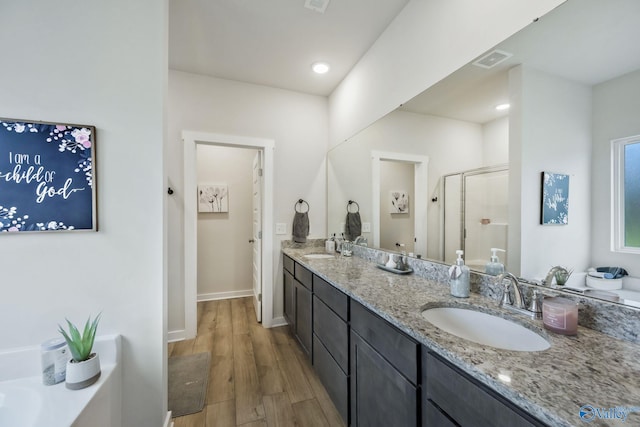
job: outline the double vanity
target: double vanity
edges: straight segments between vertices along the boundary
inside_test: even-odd
[[[324,248],[312,245],[283,248],[284,312],[291,329],[313,366],[347,425],[424,426],[574,426],[590,421],[592,425],[621,425],[620,411],[611,410],[609,419],[603,410],[619,408],[640,409],[640,345],[619,339],[579,325],[577,336],[558,335],[544,329],[541,320],[531,319],[500,307],[497,299],[472,292],[468,300],[449,296],[449,288],[442,274],[397,275],[382,270],[365,257],[321,254]],[[628,425],[640,424],[640,411],[626,414]]]

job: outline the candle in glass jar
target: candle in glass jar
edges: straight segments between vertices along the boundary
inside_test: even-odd
[[[577,335],[578,310],[578,305],[573,301],[569,299],[560,297],[545,297],[542,302],[543,322],[545,328],[557,333],[567,335]]]

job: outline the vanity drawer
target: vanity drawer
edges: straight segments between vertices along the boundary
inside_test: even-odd
[[[348,319],[348,312],[349,300],[348,296],[324,280],[319,277],[314,275],[313,278],[313,286],[314,294],[320,299],[339,316],[346,322]]]
[[[313,296],[313,329],[314,333],[323,344],[344,372],[348,372],[348,352],[349,348],[348,335],[348,328],[347,324],[315,295]]]
[[[413,340],[391,325],[385,320],[374,314],[358,303],[352,300],[351,303],[351,328],[361,337],[373,347],[413,384],[418,384],[418,375],[419,345]]]
[[[423,411],[423,427],[459,427],[459,425],[452,420],[439,408],[431,401],[429,399],[424,406]]]
[[[301,265],[295,262],[294,273],[294,277],[304,286],[308,289],[312,291],[312,276],[313,276],[311,272]]]
[[[283,255],[283,263],[284,269],[291,273],[292,275],[294,272],[294,261],[289,256],[285,255]]]
[[[346,423],[348,419],[349,403],[349,386],[348,377],[338,365],[327,349],[314,333],[313,340],[314,340],[313,349],[313,365],[315,371],[341,416]]]
[[[544,426],[544,424],[524,412],[493,391],[474,381],[461,371],[433,353],[426,353],[426,399],[425,410],[429,410],[427,404],[433,402],[444,412],[458,424],[462,426],[472,426],[485,425],[511,427],[521,427]]]

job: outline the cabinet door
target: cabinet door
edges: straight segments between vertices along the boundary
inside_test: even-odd
[[[314,333],[319,339],[344,372],[348,374],[348,354],[349,350],[348,339],[349,330],[346,322],[343,320],[314,294],[313,299],[313,329]]]
[[[312,293],[304,286],[296,280],[294,280],[295,288],[295,334],[305,353],[309,356],[311,355],[312,331]]]
[[[315,334],[313,336],[313,362],[314,368],[320,380],[341,416],[346,424],[348,421],[348,404],[349,384],[348,377],[342,370],[331,355],[328,350]]]
[[[417,388],[413,385],[385,359],[371,347],[357,334],[351,331],[351,425],[365,427],[378,426],[382,427],[395,426],[418,426],[418,408],[419,396]]]
[[[390,324],[388,321],[373,313],[357,302],[351,299],[351,321],[350,325],[353,330],[414,384],[418,384],[419,345],[413,340]]]
[[[285,270],[284,273],[284,304],[284,316],[289,324],[292,331],[295,331],[295,287],[293,275],[289,271]]]

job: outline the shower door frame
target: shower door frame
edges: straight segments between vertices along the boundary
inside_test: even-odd
[[[446,203],[446,189],[445,184],[446,178],[459,175],[461,179],[460,180],[460,246],[458,248],[466,252],[465,244],[466,234],[466,211],[465,207],[466,201],[466,183],[465,178],[469,176],[473,176],[490,173],[509,171],[509,164],[498,164],[500,165],[489,166],[452,173],[443,175],[442,180],[442,194],[441,243],[441,260],[446,261],[445,245],[446,243],[446,214],[445,209]]]

